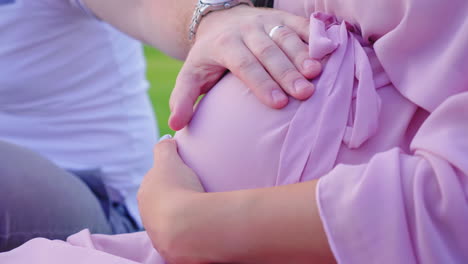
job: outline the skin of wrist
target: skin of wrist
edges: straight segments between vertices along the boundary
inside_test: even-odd
[[[213,263],[210,253],[204,246],[205,242],[211,241],[209,233],[204,222],[204,209],[207,205],[207,194],[196,192],[189,191],[185,192],[180,192],[173,196],[165,197],[171,201],[167,207],[159,213],[161,217],[155,217],[153,222],[144,225],[151,236],[155,237],[157,242],[154,245],[163,257],[170,263]]]
[[[197,198],[191,200],[191,205],[181,211],[182,215],[177,219],[190,219],[190,221],[184,221],[184,228],[186,237],[187,248],[191,249],[198,252],[186,252],[190,255],[200,254],[200,258],[197,260],[203,263],[250,263],[256,263],[264,261],[264,255],[263,248],[259,247],[263,239],[261,235],[263,231],[258,232],[259,227],[263,225],[264,218],[257,216],[257,209],[263,206],[267,189],[260,189],[256,190],[244,190],[227,192],[199,194]],[[191,238],[204,238],[194,240]]]
[[[239,5],[238,5],[228,9],[211,12],[204,16],[201,20],[195,37],[195,41],[190,42],[191,46],[206,32],[210,32],[210,28],[214,27],[209,25],[214,25],[214,26],[218,25],[222,20],[224,24],[225,23],[229,21],[223,18],[223,16],[230,15],[228,16],[235,15],[232,13],[242,9],[251,9],[256,7],[252,7],[245,4],[241,4]]]
[[[217,209],[210,218],[214,221],[210,225],[216,232],[217,238],[229,242],[218,243],[216,250],[223,254],[218,256],[217,263],[262,263],[266,264],[287,263],[308,263],[315,261],[319,263],[335,263],[333,256],[330,251],[316,204],[315,196],[318,180],[304,183],[250,190],[245,190],[215,194],[207,200],[212,207]],[[307,196],[311,199],[303,199]]]
[[[243,230],[248,230],[248,222],[243,220],[248,218],[250,209],[249,199],[238,192],[223,192],[221,193],[197,193],[192,195],[188,202],[176,209],[177,213],[173,214],[172,221],[178,231],[176,237],[173,242],[178,247],[173,249],[183,253],[183,255],[189,256],[201,263],[232,263],[245,249],[243,241],[249,235]]]
[[[316,206],[314,196],[317,181],[261,189],[214,193],[192,193],[184,199],[183,205],[176,208],[176,212],[171,219],[174,235],[172,250],[196,263],[263,263],[267,264],[286,263],[309,263],[314,260],[323,263],[334,263]]]

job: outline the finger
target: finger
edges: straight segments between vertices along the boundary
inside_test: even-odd
[[[257,57],[270,74],[281,86],[288,94],[298,99],[306,99],[313,93],[314,87],[298,70],[286,55],[264,31],[256,34],[250,34],[244,37],[247,45]],[[290,30],[291,34],[296,34]]]
[[[307,43],[309,42],[310,30],[309,31],[310,25],[310,19],[305,18],[300,16],[292,15],[288,13],[284,17],[283,21],[283,25],[291,29],[297,33],[301,39],[303,41]]]
[[[320,62],[309,58],[308,45],[302,41],[298,34],[294,31],[286,26],[278,28],[268,30],[274,35],[270,36],[273,40],[283,51],[299,70],[306,78],[311,79],[316,77],[320,74],[322,66]]]
[[[179,154],[176,140],[172,139],[168,139],[162,141],[155,146],[155,164],[158,168],[156,174],[160,176],[159,179],[158,184],[163,184],[165,189],[174,188],[199,192],[203,192],[204,189],[198,178],[191,168],[188,167],[182,159]]]
[[[146,174],[144,179],[140,188],[140,195],[139,195],[142,200],[146,198],[150,200],[158,196],[148,191],[154,191],[157,189],[162,188],[166,191],[171,188],[174,184],[173,180],[173,176],[181,165],[178,163],[180,159],[178,155],[176,141],[172,139],[167,139],[158,143],[154,148],[154,161],[153,168]]]
[[[177,78],[176,83],[170,98],[170,104],[171,114],[168,123],[170,128],[177,131],[183,128],[189,122],[193,115],[193,107],[200,93],[200,84],[190,80],[194,79],[188,71],[184,69],[184,65]]]
[[[195,104],[199,96],[216,83],[217,80],[221,77],[225,70],[223,67],[207,67],[199,66],[199,64],[203,64],[203,59],[198,56],[189,56],[186,62],[182,68],[177,78],[175,87],[171,95],[170,101],[171,115],[169,119],[169,126],[174,130],[179,130],[186,126],[192,118]]]
[[[175,159],[177,160],[176,157],[178,157],[177,146],[177,142],[173,139],[167,139],[162,141],[155,145],[154,152],[154,159],[155,165],[162,166],[160,165],[165,166],[171,161]]]
[[[238,40],[232,47],[225,49],[223,61],[224,63],[230,71],[244,82],[259,99],[264,104],[274,108],[282,108],[288,103],[288,99],[277,82],[270,76],[263,66],[241,40]]]
[[[178,152],[178,147],[176,139],[167,139],[160,142],[155,146],[154,150],[155,164],[158,166],[164,166],[169,167],[178,168],[180,169],[183,165],[185,168],[185,163],[180,156]]]

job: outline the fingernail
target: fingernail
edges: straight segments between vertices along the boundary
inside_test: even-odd
[[[320,68],[321,68],[321,63],[319,61],[308,59],[306,59],[303,63],[303,67],[304,69],[309,71],[316,70]]]
[[[313,88],[312,84],[308,81],[304,79],[298,79],[300,80],[296,80],[294,84],[294,88],[297,94],[303,94],[307,91],[313,89]]]
[[[282,92],[278,90],[273,90],[272,93],[272,97],[275,104],[278,104],[283,102],[288,99],[287,98],[286,95]]]
[[[169,134],[167,134],[163,136],[159,139],[159,142],[169,139],[172,139],[172,136]]]

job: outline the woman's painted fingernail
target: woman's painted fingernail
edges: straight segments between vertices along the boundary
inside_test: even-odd
[[[278,90],[273,90],[271,94],[272,94],[272,98],[275,104],[285,103],[283,102],[287,100],[287,99],[286,95],[282,92]]]
[[[308,93],[308,91],[313,89],[313,85],[308,81],[304,79],[297,79],[294,84],[294,88],[296,92],[296,94],[301,94]]]
[[[172,136],[169,134],[167,134],[163,136],[159,139],[159,142],[164,141],[162,140],[172,139]]]

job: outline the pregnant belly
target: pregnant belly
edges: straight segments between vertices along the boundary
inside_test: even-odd
[[[337,164],[341,162],[354,163],[365,162],[373,152],[365,151],[359,156],[359,148],[376,135],[379,126],[389,126],[378,122],[381,112],[388,112],[388,106],[401,101],[401,95],[387,93],[387,98],[380,96],[382,86],[393,92],[394,90],[371,48],[362,46],[359,36],[349,32],[347,23],[335,21],[332,17],[320,13],[312,15],[310,29],[310,56],[317,59],[323,59],[324,67],[321,76],[314,81],[316,88],[315,94],[307,101],[297,101],[292,99],[286,108],[279,110],[271,109],[261,104],[242,82],[232,75],[228,75],[220,81],[200,103],[190,125],[176,135],[181,155],[185,161],[199,176],[206,190],[210,192],[265,187],[294,183],[317,178],[326,174]],[[398,140],[387,140],[388,144],[384,145],[376,141],[366,145],[376,151],[394,146]],[[347,162],[339,158],[348,157]]]
[[[276,185],[282,144],[288,132],[289,124],[300,103],[292,100],[286,108],[281,110],[270,109],[262,104],[258,100],[239,79],[230,74],[220,81],[203,99],[198,106],[194,117],[189,126],[176,134],[180,154],[184,160],[199,176],[206,190],[210,192],[264,187]]]

